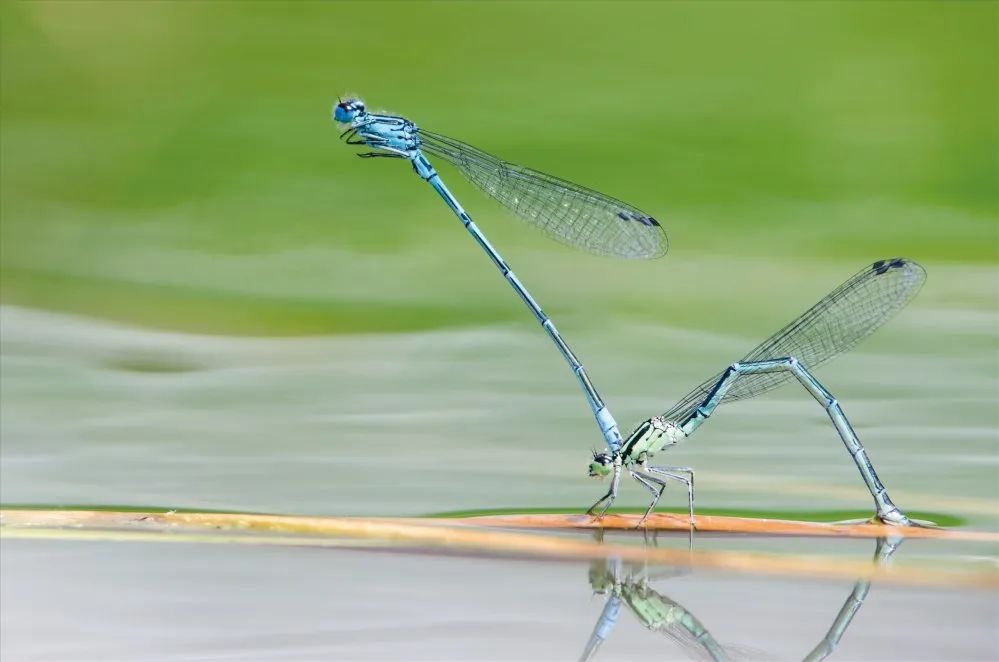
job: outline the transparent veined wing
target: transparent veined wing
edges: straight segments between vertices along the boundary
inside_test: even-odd
[[[472,182],[523,220],[559,242],[597,254],[624,258],[645,259],[661,257],[668,251],[668,242],[665,232],[656,219],[633,206],[598,192],[523,166],[503,161],[481,150],[451,138],[420,129],[421,149],[454,165]]]
[[[871,334],[903,308],[918,292],[926,278],[925,270],[917,263],[901,257],[878,261],[857,273],[793,321],[777,332],[741,359],[743,363],[793,356],[811,370],[850,349]],[[746,375],[739,377],[721,401],[726,402],[753,397],[777,387],[794,378],[791,373],[781,371]],[[720,372],[691,391],[663,416],[668,420],[683,421],[699,407],[724,373]]]

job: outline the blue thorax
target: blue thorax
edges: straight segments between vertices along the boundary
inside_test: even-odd
[[[356,136],[371,147],[410,158],[414,157],[421,143],[416,125],[405,118],[397,116],[368,113],[361,100],[351,99],[337,103],[333,111],[333,119],[338,122],[348,124],[356,132]]]

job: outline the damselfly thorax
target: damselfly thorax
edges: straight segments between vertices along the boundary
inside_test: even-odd
[[[366,146],[383,151],[379,153],[361,154],[365,157],[384,156],[411,159],[416,158],[421,144],[418,127],[405,117],[368,113],[363,103],[358,100],[342,101],[335,106],[333,114],[335,120],[350,125],[341,135],[349,144]]]
[[[640,424],[626,439],[621,451],[626,466],[637,463],[643,464],[655,454],[676,444],[686,436],[677,424],[659,416],[655,416]]]

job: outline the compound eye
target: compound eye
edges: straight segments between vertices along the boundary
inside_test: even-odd
[[[356,99],[339,100],[334,109],[333,117],[335,121],[346,124],[353,122],[357,118],[365,115],[364,104]]]

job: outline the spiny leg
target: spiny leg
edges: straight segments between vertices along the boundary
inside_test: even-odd
[[[636,526],[637,529],[642,526],[657,504],[666,486],[666,482],[657,478],[639,473],[634,471],[629,471],[630,475],[638,482],[651,491],[653,495],[653,499],[647,510]],[[653,485],[658,485],[658,488]]]
[[[809,393],[823,406],[857,467],[876,504],[877,519],[884,523],[899,525],[914,525],[912,521],[892,502],[855,432],[850,425],[837,401],[794,356],[768,360],[734,364],[727,369],[702,404],[680,427],[688,436],[708,418],[722,401],[726,393],[741,375],[783,371],[791,372]]]
[[[610,488],[606,494],[595,502],[588,510],[587,514],[601,519],[616,498],[621,475],[622,465],[619,456],[615,460]],[[598,515],[595,512],[601,504],[604,504]]]
[[[373,138],[371,142],[362,138],[355,139],[357,133],[355,132],[346,137],[345,142],[348,145],[366,145],[373,144],[374,140]]]
[[[598,499],[586,512],[587,515],[597,517],[598,519],[603,517],[607,510],[613,502],[614,496],[609,492]],[[601,504],[606,504],[598,512],[596,512]]]
[[[689,467],[659,466],[646,466],[646,470],[681,482],[686,485],[688,492],[689,516],[691,525],[696,525],[694,510],[694,470]],[[686,478],[678,474],[687,474]]]

